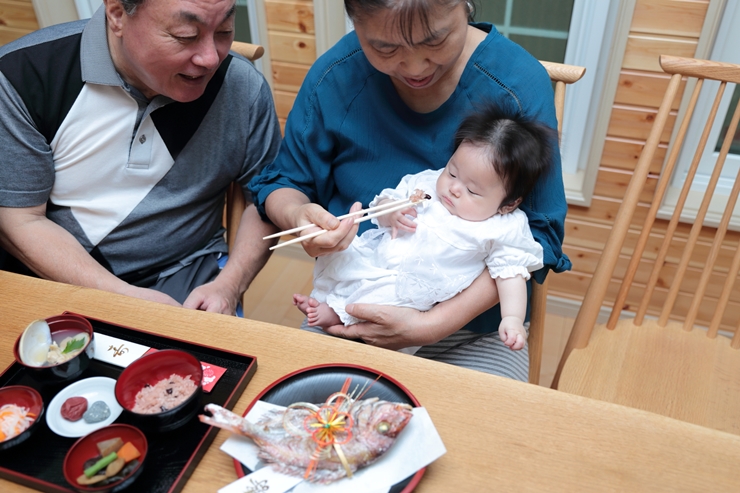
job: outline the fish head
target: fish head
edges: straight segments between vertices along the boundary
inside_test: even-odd
[[[374,399],[356,402],[353,411],[355,422],[353,430],[355,438],[365,443],[366,447],[372,450],[381,451],[387,450],[394,442],[399,433],[405,428],[412,416],[412,408],[409,404],[396,403]]]

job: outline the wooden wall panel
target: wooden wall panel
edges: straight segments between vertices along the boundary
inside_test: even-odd
[[[631,28],[632,32],[681,36],[699,38],[708,6],[708,0],[697,1],[685,0],[640,0],[636,4]]]
[[[265,10],[268,29],[272,30],[308,34],[315,34],[314,21],[313,2],[304,0],[283,1],[273,0],[264,0]]]
[[[0,26],[5,27],[25,30],[29,32],[35,30],[39,29],[39,27],[31,1],[17,0],[0,0]]]
[[[632,175],[630,171],[601,167],[598,174],[594,192],[595,195],[611,198],[619,199],[623,198]],[[655,174],[648,177],[639,200],[647,203],[651,201],[657,185],[658,178]]]
[[[275,90],[274,93],[276,112],[279,119],[287,119],[296,97],[295,93],[277,90]]]
[[[602,251],[611,231],[611,224],[602,224],[579,217],[574,214],[567,216],[565,224],[565,247],[571,246]],[[675,238],[667,253],[667,260],[675,263],[682,256],[691,228],[691,224],[679,223],[674,234]],[[728,232],[718,259],[719,268],[727,270],[738,244],[738,232]],[[646,247],[647,255],[652,258],[656,256],[668,226],[668,220],[658,219]],[[694,251],[694,256],[706,256],[712,244],[715,230],[711,228],[703,228],[700,232]],[[643,225],[638,223],[629,230],[623,246],[623,253],[627,254],[633,250],[636,244]]]
[[[31,30],[3,27],[5,26],[0,26],[0,45],[4,45],[21,37],[32,32]]]
[[[568,216],[582,221],[595,222],[607,225],[611,225],[613,223],[619,208],[621,204],[621,200],[597,196],[593,196],[590,207],[576,206],[570,206],[568,212]],[[636,209],[633,220],[633,224],[641,224],[644,222],[648,208],[647,204],[641,203]]]
[[[573,262],[575,271],[589,274],[593,274],[596,264],[600,257],[601,251],[575,248],[567,248],[566,253]],[[728,273],[715,270],[710,278],[706,293],[709,297],[719,298]],[[692,266],[687,271],[681,290],[686,293],[696,293],[703,270]],[[677,270],[677,264],[666,264],[657,281],[656,287],[667,289],[671,286]],[[651,275],[654,266],[654,262],[645,261],[640,263],[635,276],[635,282],[646,285]],[[627,256],[619,257],[613,278],[618,281],[624,277],[630,260]],[[740,283],[736,283],[731,292],[730,301],[740,303]]]
[[[274,61],[272,64],[273,85],[276,90],[288,91],[297,93],[307,73],[310,66],[306,65]]]
[[[697,44],[697,39],[655,35],[651,36],[640,34],[630,34],[628,39],[622,67],[625,69],[642,70],[658,72],[662,72],[659,62],[659,55],[664,54],[686,57],[693,57],[695,53]]]
[[[636,106],[659,107],[661,103],[670,79],[670,74],[628,70],[623,70],[620,76],[614,103],[623,105]],[[678,110],[680,103],[680,97],[676,97],[672,106],[672,110]],[[685,78],[679,88],[679,94],[683,93],[685,86]]]
[[[640,140],[646,141],[652,129],[653,123],[657,113],[657,109],[652,108],[618,105],[614,104],[607,132],[608,136]],[[676,112],[672,111],[668,118],[668,122],[661,137],[661,142],[668,142],[676,119]]]
[[[297,94],[310,67],[316,59],[316,46],[313,2],[309,0],[264,0],[270,61],[272,80],[272,88],[281,129],[284,133],[286,120]]]
[[[552,291],[556,291],[564,297],[572,299],[582,299],[582,292],[587,289],[591,279],[590,275],[577,272],[565,272],[550,277],[549,286]],[[734,331],[740,314],[740,303],[730,301],[726,315],[720,327],[721,330]],[[716,308],[716,299],[707,296],[705,303],[700,307],[697,322],[708,325]],[[657,287],[648,310],[648,315],[657,316],[661,307],[665,304],[667,290]],[[676,302],[676,310],[679,320],[684,316],[688,309],[694,296],[693,293],[680,292]],[[630,292],[624,307],[625,310],[632,311],[636,310],[643,297],[643,287],[636,285],[634,289]],[[607,290],[607,306],[611,306],[619,289],[619,280],[612,279]]]
[[[315,37],[310,35],[279,32],[269,32],[268,39],[270,46],[270,51],[271,59],[276,61],[287,62],[310,65],[315,61],[316,57]]]
[[[645,142],[628,139],[607,136],[601,161],[602,166],[606,166],[630,171],[634,170]],[[649,171],[654,174],[660,174],[667,150],[667,145],[663,144],[657,148]]]

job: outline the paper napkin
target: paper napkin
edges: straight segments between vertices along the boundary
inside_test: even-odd
[[[151,349],[150,347],[128,341],[96,332],[94,334],[94,343],[95,345],[94,358],[123,368],[127,367],[130,363],[142,356]]]

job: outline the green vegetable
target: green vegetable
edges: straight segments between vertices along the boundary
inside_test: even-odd
[[[66,354],[76,350],[80,349],[84,346],[86,338],[84,337],[78,339],[74,339],[68,342],[62,352],[64,354]]]
[[[108,455],[100,459],[95,464],[84,470],[84,475],[89,478],[95,475],[99,471],[118,458],[116,452],[113,452]]]

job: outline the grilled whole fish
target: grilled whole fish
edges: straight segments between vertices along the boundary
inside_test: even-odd
[[[304,476],[318,445],[309,433],[303,430],[304,420],[312,413],[308,409],[290,408],[268,412],[255,424],[215,404],[209,404],[204,407],[212,416],[199,415],[201,422],[249,437],[259,448],[259,458],[273,466],[277,471],[294,476]],[[391,447],[412,416],[411,408],[408,404],[394,403],[373,398],[351,401],[345,412],[354,420],[351,439],[340,446],[352,472],[373,463]],[[313,482],[326,484],[348,476],[334,447],[326,447],[321,451],[314,473],[307,478]]]

